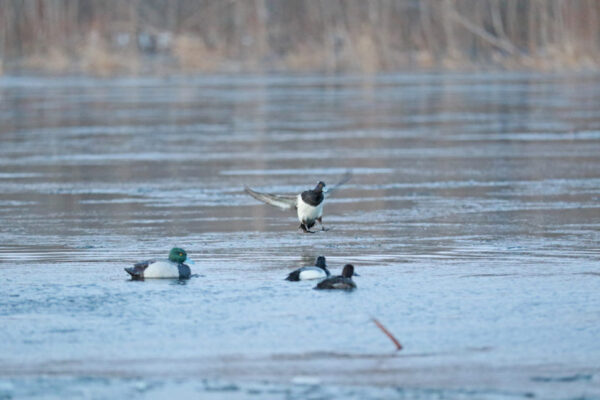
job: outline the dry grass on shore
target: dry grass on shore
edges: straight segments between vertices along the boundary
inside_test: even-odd
[[[334,73],[351,72],[367,74],[405,69],[430,69],[527,68],[539,70],[596,69],[600,66],[600,2],[593,0],[408,0],[346,1],[342,2],[299,0],[288,2],[269,0],[228,1],[154,0],[123,2],[116,0],[75,0],[64,2],[45,0],[5,2],[0,13],[0,73],[27,70],[55,73],[82,72],[106,76],[116,74],[195,72],[262,72],[281,71]]]

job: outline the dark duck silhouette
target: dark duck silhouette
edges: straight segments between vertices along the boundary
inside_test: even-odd
[[[318,283],[314,289],[330,289],[347,290],[351,290],[356,289],[356,285],[352,279],[353,274],[357,276],[359,275],[354,273],[354,266],[350,264],[346,264],[344,267],[341,275],[328,278]]]

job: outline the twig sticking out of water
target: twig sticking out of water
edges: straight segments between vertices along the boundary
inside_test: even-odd
[[[394,337],[392,333],[385,328],[376,318],[372,317],[371,319],[380,330],[394,343],[397,349],[397,351],[399,351],[403,348],[399,341]]]

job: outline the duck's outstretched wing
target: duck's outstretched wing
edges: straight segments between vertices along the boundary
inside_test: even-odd
[[[325,192],[324,193],[326,197],[330,197],[334,191],[335,192],[338,189],[344,184],[348,182],[352,177],[353,175],[351,170],[348,170],[339,181]]]
[[[277,207],[286,210],[291,210],[296,208],[297,196],[289,195],[280,195],[267,193],[263,193],[257,192],[253,190],[248,187],[245,187],[245,192],[254,198],[260,201]]]

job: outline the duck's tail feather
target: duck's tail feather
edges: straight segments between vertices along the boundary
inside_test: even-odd
[[[134,267],[124,268],[125,271],[131,275],[132,279],[143,279],[143,275],[144,271],[150,264],[154,262],[154,260],[146,260],[148,261],[144,261],[134,264]]]
[[[130,274],[133,279],[139,279],[143,278],[143,269],[135,267],[132,267],[128,268],[124,268],[125,271],[129,274]]]
[[[248,187],[245,187],[245,192],[254,198],[258,200],[267,204],[272,205],[284,210],[290,210],[296,208],[296,196],[285,195],[281,195],[266,193],[257,192],[253,190]]]
[[[292,281],[299,281],[300,279],[300,271],[296,270],[292,272],[288,274],[288,275],[285,279],[285,280]]]

